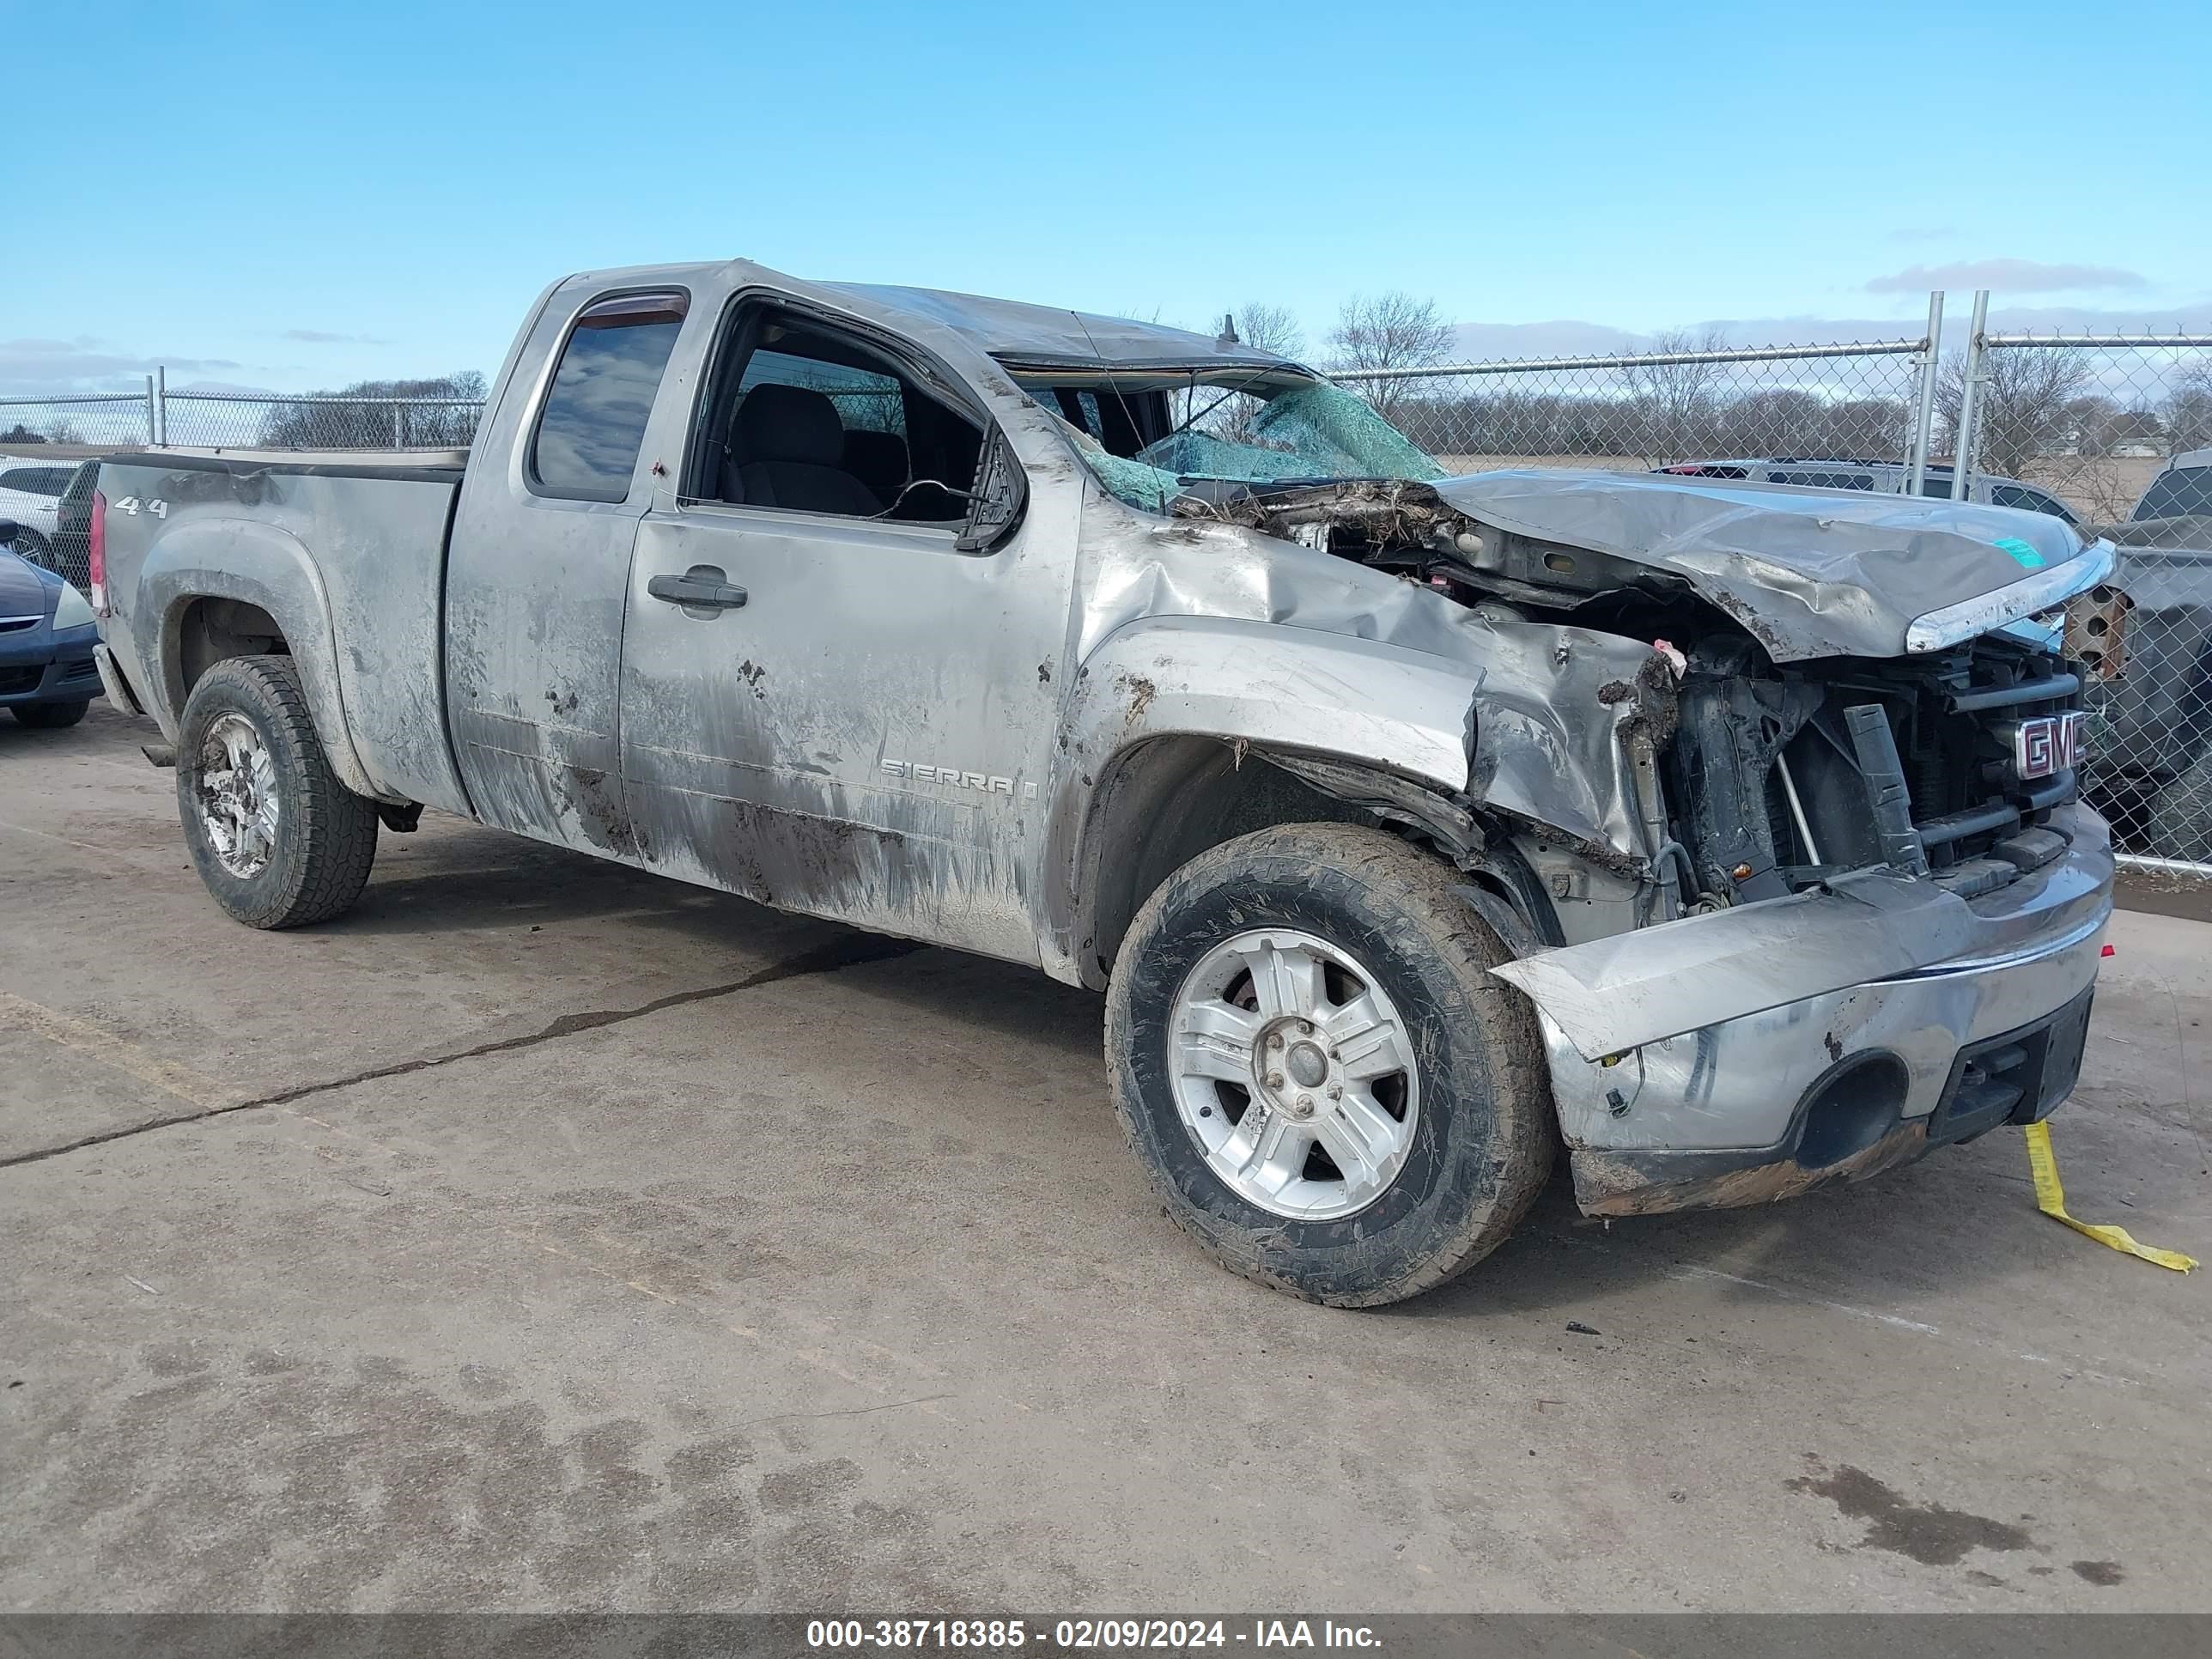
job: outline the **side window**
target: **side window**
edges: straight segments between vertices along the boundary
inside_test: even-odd
[[[597,301],[580,313],[562,353],[532,441],[527,470],[538,494],[568,499],[618,502],[627,497],[656,393],[688,307],[688,295],[672,292],[618,296]]]
[[[799,512],[951,526],[967,520],[983,437],[976,423],[921,385],[902,364],[872,343],[805,319],[740,313],[734,326],[756,342],[707,423],[704,460],[694,484],[705,499]]]

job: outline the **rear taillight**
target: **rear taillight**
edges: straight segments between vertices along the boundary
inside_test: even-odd
[[[93,495],[88,531],[88,556],[89,597],[95,616],[104,618],[109,615],[105,584],[105,520],[107,503],[104,493],[95,490]]]

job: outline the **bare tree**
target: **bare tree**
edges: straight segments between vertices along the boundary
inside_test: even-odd
[[[1717,435],[1718,407],[1726,386],[1725,365],[1708,362],[1675,361],[1626,367],[1619,371],[1630,395],[1641,442],[1637,447],[1655,464],[1685,459],[1711,447]],[[1727,341],[1720,328],[1710,325],[1702,330],[1672,329],[1657,333],[1642,355],[1669,354],[1687,356],[1723,349]]]
[[[1400,289],[1372,296],[1355,295],[1345,303],[1328,338],[1332,367],[1340,372],[1391,370],[1431,367],[1443,362],[1455,337],[1452,325],[1443,319],[1433,300],[1418,299]],[[1365,383],[1362,388],[1379,412],[1403,430],[1411,407],[1425,400],[1415,382],[1386,380]]]
[[[1203,432],[1231,443],[1248,444],[1259,441],[1255,423],[1265,400],[1249,393],[1209,387],[1176,394],[1172,404],[1178,422],[1191,420]],[[1243,345],[1283,358],[1297,360],[1305,349],[1304,332],[1295,313],[1286,307],[1252,300],[1221,319],[1224,331],[1232,331]]]
[[[2084,457],[2102,457],[2110,454],[2120,410],[2116,400],[2092,391],[2069,400],[2064,409],[2063,440],[2075,454]]]
[[[2212,445],[2212,363],[2198,360],[2172,379],[2164,404],[2164,429],[2168,454],[2177,454]]]
[[[1250,300],[1231,315],[1240,340],[1254,349],[1294,360],[1304,354],[1306,343],[1304,330],[1295,313],[1287,307]]]
[[[411,400],[471,400],[479,404],[486,396],[486,380],[479,371],[469,370],[434,378],[356,381],[335,392],[308,393],[306,397],[371,401],[271,403],[264,416],[259,443],[276,447],[392,447],[397,434],[410,447],[461,447],[472,442],[480,410],[465,404],[422,404]]]
[[[2056,346],[2002,347],[1984,354],[1984,378],[1978,396],[1975,470],[2014,477],[2025,477],[2039,457],[2063,447],[2073,423],[2069,409],[2089,386],[2090,370],[2081,352]],[[1963,386],[1964,358],[1954,356],[1945,363],[1939,378],[1938,403],[1955,453]]]

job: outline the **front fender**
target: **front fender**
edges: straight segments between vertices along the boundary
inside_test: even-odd
[[[1095,775],[1107,756],[1146,737],[1188,734],[1365,762],[1459,793],[1468,784],[1472,698],[1480,676],[1466,665],[1372,640],[1229,617],[1164,615],[1130,623],[1101,642],[1082,665],[1066,716],[1063,770]]]
[[[173,744],[186,694],[182,657],[182,619],[191,603],[202,599],[229,599],[252,605],[267,612],[282,630],[301,679],[314,727],[335,775],[346,787],[364,796],[380,795],[353,744],[338,674],[335,633],[328,593],[313,557],[301,542],[283,530],[254,520],[196,517],[168,527],[154,540],[140,568],[131,617],[160,619],[158,627],[130,629],[132,654],[141,673],[136,683],[150,689],[150,712]]]
[[[1468,780],[1469,712],[1475,677],[1452,661],[1368,640],[1242,619],[1178,615],[1141,618],[1123,625],[1098,644],[1077,672],[1049,781],[1046,951],[1048,969],[1071,981],[1095,978],[1092,958],[1077,949],[1088,934],[1093,870],[1105,850],[1095,845],[1100,793],[1133,750],[1158,739],[1188,737],[1276,754],[1348,763],[1407,780],[1409,787],[1457,796]]]

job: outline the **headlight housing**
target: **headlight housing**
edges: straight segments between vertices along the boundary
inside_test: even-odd
[[[57,599],[52,625],[57,630],[92,624],[95,619],[91,605],[75,586],[64,582]]]

